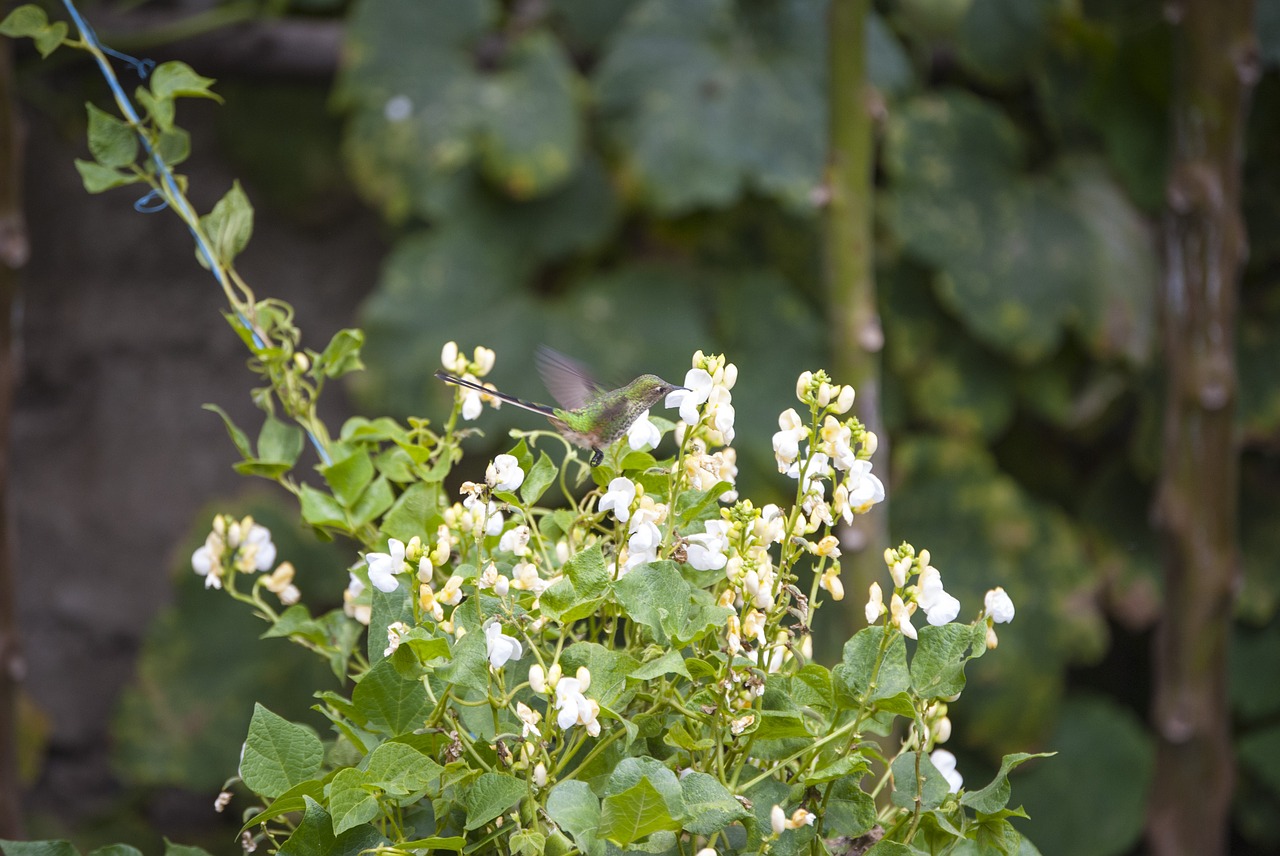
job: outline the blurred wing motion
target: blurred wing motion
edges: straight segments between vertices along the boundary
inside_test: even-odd
[[[536,367],[547,389],[564,410],[579,410],[605,390],[592,378],[586,367],[574,360],[546,346],[539,346],[535,356]]]

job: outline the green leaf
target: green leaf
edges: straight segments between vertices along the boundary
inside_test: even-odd
[[[63,840],[48,840],[26,841],[0,840],[0,852],[7,856],[79,856],[79,852],[70,842]],[[17,35],[1,30],[6,35]],[[15,13],[24,8],[35,8],[33,7],[20,7]],[[7,18],[5,24],[10,23]]]
[[[136,848],[130,845],[120,843],[116,843],[93,849],[87,856],[143,856],[142,852]]]
[[[552,619],[568,623],[586,617],[594,612],[610,581],[601,549],[597,544],[573,556],[564,565],[563,578],[544,591],[540,598],[540,604],[544,613]]]
[[[258,443],[258,458],[264,462],[286,464],[291,468],[303,450],[305,441],[303,430],[299,427],[282,421],[268,415],[259,434]]]
[[[323,799],[325,787],[322,781],[313,779],[296,786],[275,798],[263,811],[252,815],[246,820],[239,831],[241,834],[264,822],[288,813],[304,811],[306,807],[306,797],[318,801]]]
[[[927,756],[914,751],[901,753],[893,762],[891,766],[894,787],[891,797],[893,805],[905,808],[914,808],[919,798],[919,806],[927,811],[939,807],[950,792],[947,780],[934,766]],[[919,778],[916,770],[917,760],[919,765]]]
[[[340,329],[332,338],[317,360],[314,368],[315,372],[329,378],[337,378],[354,371],[363,370],[364,366],[360,358],[360,350],[364,342],[364,333],[360,329]]]
[[[200,226],[210,242],[212,251],[218,263],[228,267],[249,242],[253,226],[253,209],[237,180],[209,214],[200,218]],[[197,258],[204,267],[208,267],[208,261],[197,251]]]
[[[546,490],[554,481],[558,473],[556,466],[548,455],[544,452],[539,455],[537,462],[527,474],[520,488],[520,496],[527,505],[536,504]]]
[[[437,674],[449,683],[483,692],[488,690],[488,664],[485,640],[481,632],[470,632],[454,645],[451,662],[437,670]]]
[[[438,780],[443,768],[431,758],[409,745],[392,740],[379,745],[367,758],[366,770],[369,781],[395,796],[405,796],[422,791]]]
[[[673,773],[654,759],[640,758],[625,758],[610,777],[601,809],[600,835],[625,846],[658,831],[673,831],[679,829],[685,810],[679,782]]]
[[[144,180],[142,176],[131,173],[121,172],[113,168],[105,167],[95,162],[76,159],[74,162],[86,191],[90,193],[100,193],[113,188],[138,183]]]
[[[154,143],[154,152],[166,165],[173,167],[187,160],[190,154],[190,136],[188,132],[178,127],[161,131]]]
[[[303,484],[300,501],[302,517],[310,525],[321,527],[333,527],[344,529],[348,527],[345,510],[333,497],[314,488],[307,484]]]
[[[509,775],[492,772],[484,772],[466,790],[463,799],[467,819],[464,829],[470,831],[478,828],[491,821],[517,804],[528,792],[528,786],[524,781]]]
[[[967,661],[985,655],[986,624],[965,625],[952,623],[941,626],[927,625],[919,629],[917,650],[911,660],[910,672],[914,689],[922,698],[950,697],[959,694],[965,687],[964,667]]]
[[[46,59],[64,40],[69,30],[68,25],[61,21],[49,23],[44,10],[36,5],[25,5],[15,8],[0,24],[0,35],[32,38],[38,51]]]
[[[380,727],[393,736],[421,727],[432,706],[424,686],[419,680],[407,679],[398,672],[389,657],[374,664],[356,686],[352,694],[352,701],[360,712],[367,717],[371,727]]]
[[[316,775],[323,761],[323,746],[312,728],[290,722],[278,716],[259,704],[255,705],[239,767],[239,773],[246,786],[260,796],[273,798]]]
[[[395,494],[386,476],[379,476],[361,495],[351,513],[351,521],[353,525],[358,527],[371,522],[390,508],[395,500]]]
[[[334,835],[339,835],[347,830],[373,820],[379,813],[379,804],[369,785],[366,775],[357,769],[345,768],[337,772],[329,786],[329,810],[332,818]]]
[[[375,475],[375,469],[369,455],[363,451],[357,450],[345,457],[319,469],[333,491],[335,497],[344,508],[353,508]]]
[[[350,829],[335,837],[333,823],[329,815],[319,803],[309,796],[304,798],[305,804],[302,821],[277,852],[282,856],[312,856],[323,853],[329,856],[354,856],[391,843],[371,826],[363,825]]]
[[[539,832],[526,829],[520,829],[510,835],[509,844],[511,852],[520,856],[543,856],[546,844],[546,836]]]
[[[988,785],[978,791],[968,791],[962,795],[960,803],[984,814],[993,814],[1002,810],[1007,806],[1012,790],[1007,778],[1010,771],[1015,767],[1030,759],[1051,757],[1055,752],[1037,754],[1019,753],[1004,755],[999,772]]]
[[[842,662],[832,670],[833,686],[836,704],[846,708],[856,708],[866,701],[874,701],[897,695],[910,687],[911,681],[907,665],[905,644],[901,635],[895,632],[889,641],[878,671],[875,671],[875,664],[886,630],[879,625],[862,629],[844,645]],[[875,674],[875,687],[871,688],[872,675]]]
[[[849,776],[836,782],[831,788],[830,798],[827,802],[823,822],[824,832],[829,835],[856,837],[869,832],[877,822],[876,804],[873,798],[859,787],[858,776]]]
[[[236,426],[229,415],[222,408],[212,404],[204,404],[203,409],[213,412],[220,416],[237,450],[246,460],[254,457],[253,448],[246,433]]]
[[[423,536],[435,528],[429,525],[430,521],[439,514],[439,499],[440,493],[438,485],[419,482],[411,485],[400,495],[383,521],[381,533],[407,543],[414,535]]]
[[[631,677],[638,681],[648,681],[669,674],[676,674],[691,679],[684,657],[679,650],[669,650],[657,658],[640,666],[632,671]]]
[[[686,774],[680,781],[685,810],[683,828],[695,834],[707,836],[714,834],[735,821],[745,820],[751,815],[740,802],[715,778],[707,774],[694,771]]]
[[[175,106],[173,100],[169,98],[157,98],[147,87],[140,86],[135,89],[135,97],[138,102],[146,111],[148,116],[162,132],[174,130]]]
[[[151,74],[151,90],[157,99],[172,99],[178,97],[199,97],[208,98],[221,102],[222,98],[208,89],[215,81],[197,74],[187,65],[179,61],[170,61],[158,65]]]
[[[571,837],[579,849],[589,856],[602,856],[606,844],[599,836],[600,812],[599,800],[585,781],[567,780],[554,785],[547,798],[546,807],[548,816]]]
[[[88,143],[91,154],[100,165],[110,168],[119,168],[131,165],[137,160],[139,142],[133,126],[126,122],[101,110],[91,103],[87,103],[88,119]]]
[[[611,586],[619,603],[631,619],[649,628],[660,645],[673,641],[680,646],[700,639],[713,629],[722,625],[730,611],[717,605],[709,593],[701,589],[696,589],[682,577],[675,564],[669,561],[660,561],[635,568]]]

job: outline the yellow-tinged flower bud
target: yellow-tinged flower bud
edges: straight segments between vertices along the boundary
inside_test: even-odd
[[[998,638],[993,626],[989,625],[988,624],[986,636],[986,648],[989,650],[993,650],[997,648],[998,644]]]
[[[310,368],[310,361],[306,354],[301,352],[294,353],[294,362],[299,371],[304,372],[308,371]]]

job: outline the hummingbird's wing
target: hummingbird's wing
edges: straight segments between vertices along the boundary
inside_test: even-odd
[[[598,384],[582,364],[546,346],[539,346],[535,355],[536,367],[547,389],[560,405],[567,410],[578,410],[602,392],[603,388]]]

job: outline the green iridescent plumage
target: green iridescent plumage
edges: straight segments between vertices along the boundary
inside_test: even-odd
[[[561,406],[553,407],[524,400],[443,371],[436,371],[435,376],[446,382],[476,390],[505,402],[546,416],[556,430],[572,443],[592,451],[591,466],[598,466],[603,458],[603,450],[625,434],[640,415],[663,399],[668,393],[682,388],[651,374],[641,375],[619,389],[602,388],[580,364],[548,348],[539,348],[536,361],[539,372],[549,390]]]

